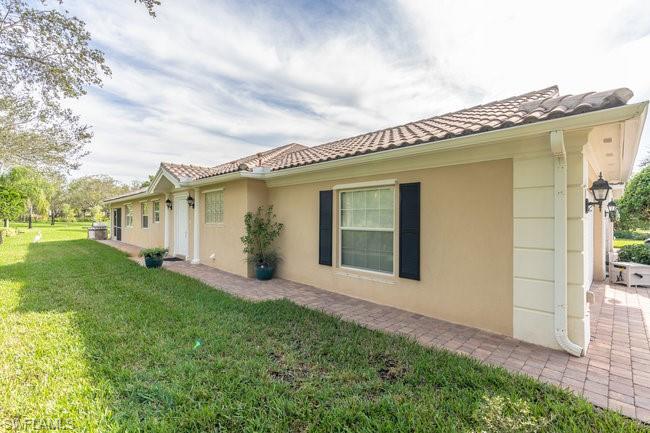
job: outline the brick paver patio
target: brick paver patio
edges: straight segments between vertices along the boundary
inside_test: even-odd
[[[504,367],[513,372],[525,374],[546,382],[569,388],[598,406],[619,411],[628,416],[650,423],[650,289],[596,283],[592,288],[596,295],[596,301],[591,306],[591,325],[592,339],[587,356],[578,359],[562,352],[526,343],[515,339],[361,300],[281,279],[264,282],[237,276],[203,265],[192,265],[183,261],[163,263],[165,268],[199,279],[207,284],[239,297],[255,301],[287,299],[306,307],[320,310],[346,320],[353,321],[369,328],[402,334],[413,338],[423,345],[441,348],[468,355],[490,364]],[[139,248],[116,241],[101,241],[135,256]]]

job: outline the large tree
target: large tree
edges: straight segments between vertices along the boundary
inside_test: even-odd
[[[9,221],[18,218],[24,210],[24,200],[18,191],[10,185],[5,185],[0,182],[0,218],[3,222],[4,227],[8,227]],[[0,243],[2,243],[2,238],[0,235]]]
[[[47,178],[48,187],[46,188],[45,192],[49,206],[51,221],[51,225],[55,225],[55,218],[62,215],[64,202],[66,193],[65,186],[66,188],[66,180],[64,176],[59,173],[52,173]]]
[[[102,52],[90,46],[91,37],[82,20],[72,16],[60,7],[62,0],[0,0],[0,166],[26,165],[37,168],[56,167],[66,170],[78,167],[79,159],[85,154],[84,147],[93,137],[89,127],[80,122],[79,117],[61,104],[64,99],[77,98],[86,93],[86,87],[101,84],[104,77],[111,74]],[[151,16],[155,15],[154,8],[159,4],[159,0],[134,0],[145,5]]]
[[[148,187],[150,186],[155,178],[155,174],[148,176],[147,180],[143,181],[144,182],[136,180],[135,180],[131,182],[131,186],[133,190]]]
[[[68,204],[80,214],[84,214],[96,206],[103,206],[105,199],[128,191],[128,187],[120,183],[111,177],[104,175],[96,175],[94,176],[87,176],[72,180],[68,185],[66,195],[63,202]]]
[[[617,204],[620,214],[620,219],[617,225],[619,228],[628,229],[647,228],[650,224],[650,166],[647,166],[639,172],[627,183],[623,196],[619,199]]]
[[[25,167],[13,167],[7,174],[0,179],[0,185],[4,187],[18,192],[22,200],[23,211],[28,213],[29,228],[32,228],[32,218],[34,211],[42,214],[46,213],[49,208],[48,196],[51,186],[45,176],[35,170]]]

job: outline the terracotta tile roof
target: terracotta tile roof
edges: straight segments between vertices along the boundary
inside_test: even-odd
[[[547,119],[560,117],[568,115],[581,113],[624,105],[632,98],[633,92],[626,88],[621,88],[597,93],[593,92],[576,95],[559,96],[554,98],[543,100],[536,100],[525,103],[521,106],[522,110],[529,116],[534,114],[541,118]]]
[[[308,148],[273,159],[271,169],[277,170],[359,155],[422,143],[433,142],[455,137],[511,127],[535,122],[623,105],[632,97],[632,92],[625,88],[596,93],[588,93],[577,95],[559,96],[557,85],[548,88],[450,113],[398,126],[339,140]]]
[[[262,166],[273,171],[419,144],[439,141],[455,137],[490,131],[624,105],[633,95],[629,89],[621,88],[602,92],[560,96],[557,85],[547,88],[449,113],[393,127],[338,140],[311,147],[295,143],[288,144],[213,167],[163,163],[164,167],[180,180],[206,178],[244,170],[250,171],[256,166]]]
[[[296,143],[292,143],[262,152],[254,154],[232,161],[212,167],[169,163],[164,162],[160,165],[179,180],[193,180],[220,175],[243,170],[251,171],[255,166],[266,166],[271,161],[284,154],[308,148],[306,146]]]
[[[175,177],[179,180],[191,180],[199,178],[208,175],[210,168],[206,167],[198,166],[194,165],[178,164],[164,162],[160,164],[164,168]]]
[[[296,143],[291,143],[267,151],[255,154],[213,167],[209,169],[208,173],[199,177],[200,178],[215,176],[242,170],[251,170],[256,166],[269,166],[275,159],[299,150],[307,149],[307,146]]]

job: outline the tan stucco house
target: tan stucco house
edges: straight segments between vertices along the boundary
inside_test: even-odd
[[[243,276],[252,275],[242,253],[243,215],[263,205],[271,205],[285,228],[278,245],[283,260],[278,269],[279,277],[405,310],[506,335],[529,342],[565,350],[577,356],[586,353],[590,339],[589,303],[591,283],[606,279],[606,258],[612,226],[604,207],[585,206],[585,200],[593,201],[588,189],[600,173],[611,184],[622,184],[630,177],[647,111],[647,102],[628,104],[633,92],[623,89],[561,97],[556,86],[491,103],[312,147],[293,143],[213,167],[162,163],[150,187],[110,199],[112,238],[139,246],[166,246],[174,256]]]

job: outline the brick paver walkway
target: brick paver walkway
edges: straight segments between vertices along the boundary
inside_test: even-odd
[[[255,301],[287,299],[303,306],[319,310],[373,329],[402,334],[413,338],[422,344],[469,355],[490,364],[504,367],[513,372],[525,374],[546,382],[566,387],[583,396],[598,406],[613,409],[646,422],[650,422],[650,289],[596,283],[592,288],[596,295],[596,301],[591,307],[591,323],[592,339],[587,356],[580,358],[573,357],[563,352],[526,343],[515,339],[361,300],[281,279],[263,282],[234,275],[203,265],[194,265],[180,261],[164,263],[164,268],[199,279],[207,284],[239,297]],[[135,256],[139,248],[113,241],[101,241]]]

